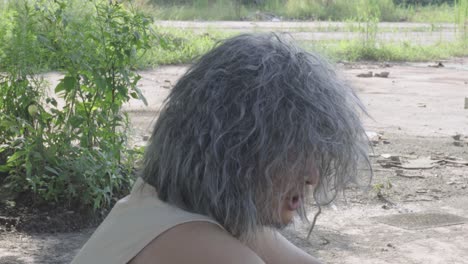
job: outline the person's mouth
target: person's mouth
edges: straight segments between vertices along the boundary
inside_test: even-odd
[[[294,211],[298,209],[299,208],[301,203],[301,199],[299,195],[294,195],[296,196],[293,196],[289,199],[288,208],[290,211]]]

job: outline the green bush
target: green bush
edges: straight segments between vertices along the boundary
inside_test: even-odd
[[[95,0],[86,2],[61,0],[45,0],[35,1],[21,0],[9,6],[10,19],[0,27],[6,33],[3,37],[5,41],[0,48],[4,51],[0,62],[2,75],[0,79],[0,150],[0,191],[21,196],[32,196],[38,205],[51,202],[71,206],[92,207],[96,209],[108,207],[114,200],[127,192],[132,184],[136,158],[142,153],[128,148],[127,141],[128,118],[121,110],[122,105],[132,98],[146,101],[137,86],[140,76],[132,70],[135,66],[139,55],[143,55],[152,42],[153,34],[150,28],[152,20],[133,9],[131,4],[126,5],[115,1],[105,1]],[[64,77],[54,89],[54,94],[49,97],[44,93],[44,83],[37,75],[46,65],[58,66],[64,73]]]
[[[289,17],[293,17],[299,19],[317,19],[322,18],[326,15],[325,10],[326,8],[315,0],[296,0],[294,1],[287,1],[285,9],[285,16]]]

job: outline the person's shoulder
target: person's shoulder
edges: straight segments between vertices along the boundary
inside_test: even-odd
[[[261,258],[249,248],[215,224],[207,222],[188,222],[190,223],[181,224],[165,232],[155,239],[142,250],[129,264],[171,263],[190,263],[195,264],[199,263],[208,264],[215,263],[238,264],[264,264]]]

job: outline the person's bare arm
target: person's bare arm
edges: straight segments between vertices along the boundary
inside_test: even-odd
[[[206,222],[191,222],[176,226],[162,234],[145,247],[129,264],[154,264],[158,263],[203,264],[264,264],[266,263],[249,248],[220,228],[214,224]]]
[[[321,264],[321,262],[296,246],[289,241],[283,236],[275,230],[269,229],[265,229],[264,231],[258,234],[256,240],[248,246],[264,260],[266,264],[282,264],[286,263],[307,264]]]

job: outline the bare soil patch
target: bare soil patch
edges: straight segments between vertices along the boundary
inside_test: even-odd
[[[0,233],[5,232],[10,232],[15,231],[23,233],[53,233],[78,231],[88,227],[96,226],[98,224],[104,219],[105,212],[100,216],[92,213],[90,209],[84,210],[78,209],[72,210],[68,208],[56,207],[52,204],[38,207],[23,203],[12,206],[7,203],[0,203]]]
[[[462,218],[468,218],[468,167],[464,162],[468,160],[468,109],[464,109],[464,97],[468,95],[468,57],[444,62],[445,67],[437,68],[427,66],[434,63],[406,64],[365,64],[339,65],[345,78],[356,87],[372,118],[365,118],[366,129],[375,133],[373,161],[375,172],[371,188],[366,191],[356,188],[351,188],[333,204],[324,208],[310,239],[305,239],[310,225],[299,222],[281,232],[297,245],[328,263],[468,263],[468,223],[444,224],[444,215],[450,214]],[[0,263],[68,263],[92,233],[92,228],[74,232],[50,234],[44,233],[33,234],[16,231],[0,231]],[[136,100],[125,107],[132,119],[134,144],[144,145],[163,101],[170,89],[186,68],[179,65],[141,72],[143,77],[141,87],[149,102],[148,108]],[[423,214],[436,224],[416,229],[409,229],[397,221],[392,224],[384,223],[382,217],[396,215],[406,216],[414,213]],[[390,72],[388,78],[358,78],[357,74],[369,72]],[[317,209],[311,205],[310,220]],[[36,222],[48,222],[48,218],[38,218]],[[48,74],[51,79],[61,77],[56,74]],[[440,219],[431,219],[435,215],[442,215]]]

